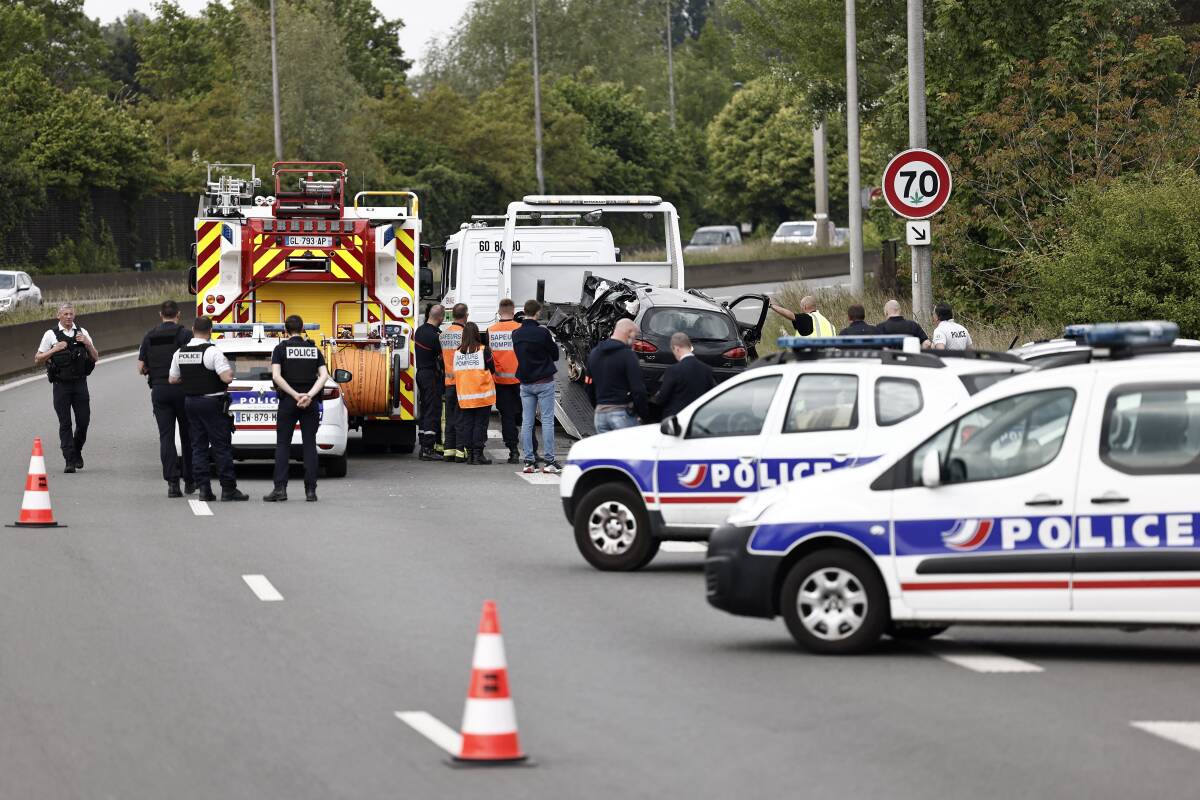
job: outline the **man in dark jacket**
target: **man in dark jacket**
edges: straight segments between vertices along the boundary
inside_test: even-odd
[[[677,361],[665,370],[659,391],[654,398],[654,402],[661,407],[663,418],[675,415],[685,408],[715,385],[715,379],[711,368],[694,356],[691,341],[686,333],[676,331],[671,338],[671,349]]]
[[[168,483],[167,497],[178,498],[195,491],[191,467],[192,457],[190,437],[190,424],[185,411],[185,396],[182,386],[169,384],[169,368],[175,352],[191,340],[191,331],[179,324],[180,309],[175,301],[167,300],[162,303],[160,309],[161,324],[152,329],[145,335],[138,354],[137,369],[139,374],[147,376],[151,392],[152,409],[158,428],[163,479]],[[175,448],[175,433],[178,427],[182,455]],[[180,487],[181,478],[185,485]]]
[[[511,333],[512,346],[518,362],[516,375],[520,383],[520,396],[522,409],[520,439],[524,461],[523,473],[535,473],[537,462],[534,437],[535,412],[541,416],[543,450],[546,460],[542,473],[557,474],[560,470],[555,460],[554,414],[555,398],[555,377],[560,354],[558,346],[549,331],[538,323],[542,306],[537,300],[531,299],[524,304],[524,314],[520,327]]]
[[[426,320],[414,333],[419,410],[418,419],[418,432],[420,447],[419,460],[442,461],[442,410],[444,391],[444,368],[439,335],[445,312],[443,305],[434,304],[427,311]]]
[[[899,302],[893,299],[887,301],[884,306],[885,320],[876,326],[880,334],[891,335],[904,335],[917,337],[920,342],[922,348],[929,348],[931,344],[929,337],[917,322],[904,318],[901,312],[901,306]]]
[[[851,304],[847,310],[847,314],[850,324],[841,330],[839,335],[844,336],[853,336],[878,335],[879,331],[876,326],[870,324],[865,322],[865,308],[860,304]]]
[[[592,381],[595,403],[594,421],[597,434],[638,425],[640,419],[648,416],[647,395],[638,360],[630,346],[640,333],[638,326],[631,319],[621,319],[617,323],[611,336],[592,349],[588,359],[588,372]]]

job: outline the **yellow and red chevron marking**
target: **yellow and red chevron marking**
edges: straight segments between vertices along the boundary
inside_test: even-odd
[[[410,292],[414,291],[415,283],[414,240],[411,230],[403,228],[396,228],[396,253],[398,278],[401,286],[405,288]]]
[[[405,420],[414,419],[414,410],[415,406],[414,391],[414,382],[411,370],[406,370],[399,373],[400,399],[400,417]]]
[[[200,221],[196,225],[197,236],[196,261],[197,274],[196,281],[198,298],[203,296],[206,290],[215,282],[219,275],[221,222]]]

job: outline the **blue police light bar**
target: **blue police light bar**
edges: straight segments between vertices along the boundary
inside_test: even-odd
[[[1170,346],[1179,335],[1178,325],[1172,321],[1146,321],[1068,325],[1064,328],[1063,337],[1087,345],[1100,347]]]
[[[253,333],[256,329],[260,329],[265,332],[285,331],[285,323],[219,323],[212,326],[213,332],[236,332]],[[317,323],[307,323],[303,325],[305,330],[318,330],[321,326]]]
[[[777,345],[781,348],[786,348],[796,350],[805,350],[834,348],[849,349],[903,349],[906,339],[915,338],[903,335],[877,335],[871,336],[804,337],[800,336],[782,336],[777,339]]]

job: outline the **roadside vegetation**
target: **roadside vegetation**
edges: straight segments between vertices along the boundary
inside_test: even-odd
[[[100,288],[83,291],[63,290],[43,290],[43,303],[41,307],[26,306],[0,315],[0,326],[14,325],[41,320],[54,320],[60,302],[70,302],[74,305],[82,325],[86,327],[86,315],[124,308],[156,305],[171,298],[183,305],[190,303],[190,297],[183,287],[173,289],[162,283],[145,283],[119,288]]]

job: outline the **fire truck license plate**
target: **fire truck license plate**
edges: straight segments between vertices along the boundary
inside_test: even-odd
[[[286,245],[290,247],[333,247],[333,236],[286,236]]]

